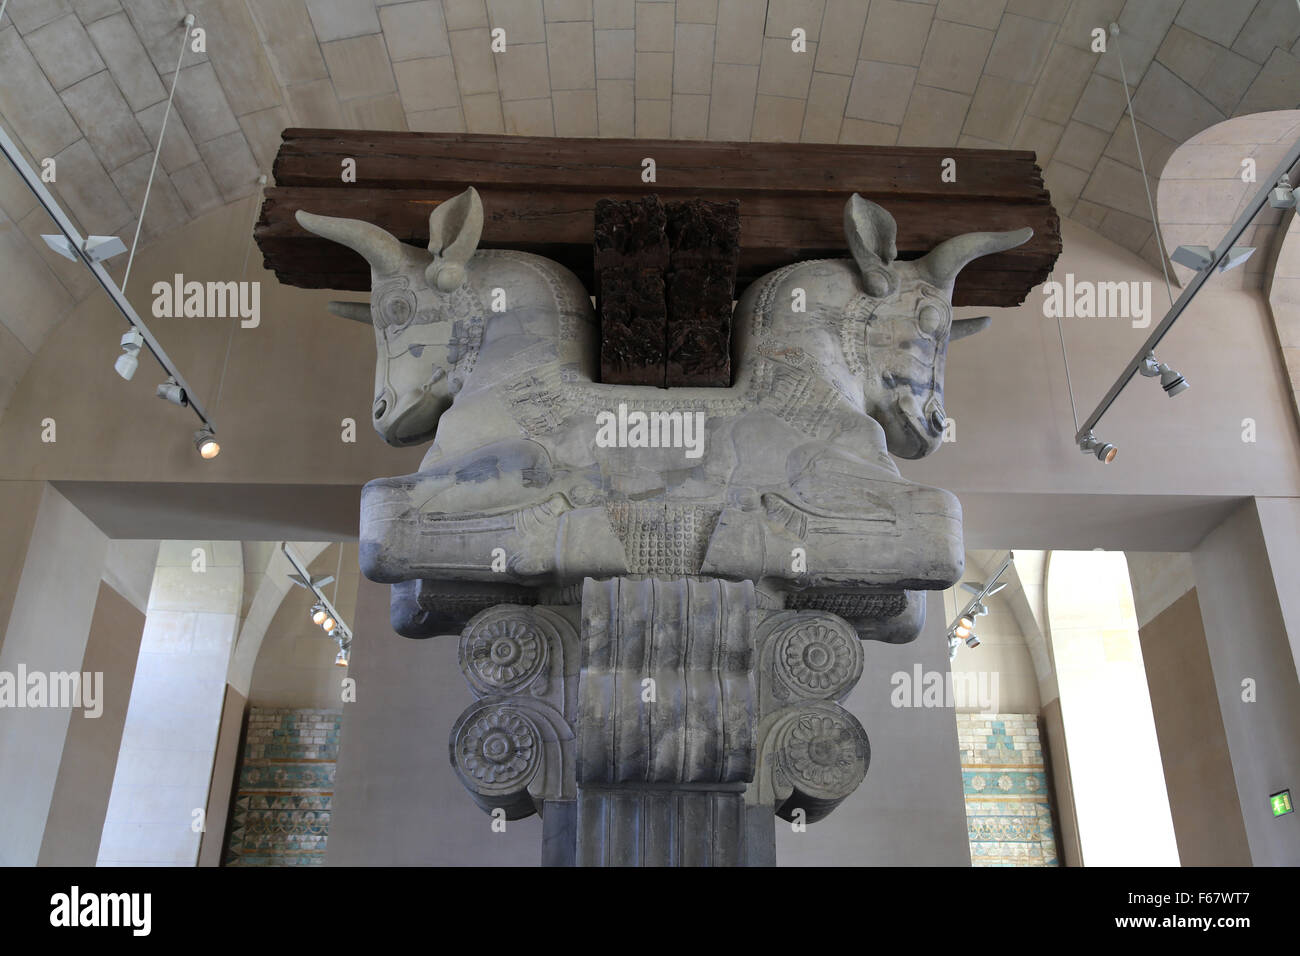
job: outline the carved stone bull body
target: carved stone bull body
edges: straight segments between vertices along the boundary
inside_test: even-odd
[[[435,439],[416,474],[370,481],[363,495],[361,558],[364,574],[394,586],[394,627],[412,637],[448,632],[479,608],[507,599],[525,604],[520,587],[559,593],[589,577],[709,575],[786,593],[787,606],[832,610],[854,623],[862,636],[894,641],[914,638],[924,618],[918,590],[948,587],[961,576],[963,561],[960,506],[950,493],[904,481],[889,454],[918,459],[935,449],[943,437],[943,365],[948,341],[981,329],[987,319],[952,320],[950,301],[954,276],[969,260],[1023,244],[1031,231],[968,234],[949,240],[914,262],[895,261],[895,222],[884,209],[855,195],[846,204],[845,227],[853,260],[817,260],[784,267],[751,284],[737,305],[733,326],[735,380],[731,388],[657,388],[597,384],[597,333],[592,304],[578,279],[555,262],[516,251],[476,251],[484,213],[472,188],[433,211],[428,252],[405,245],[374,225],[298,213],[302,226],[364,254],[373,269],[371,305],[334,303],[335,313],[374,323],[378,349],[374,422],[385,441],[403,446]],[[673,437],[671,415],[703,415],[704,448],[635,446],[653,430],[625,430],[621,447],[597,440],[613,416],[635,421],[638,412]]]

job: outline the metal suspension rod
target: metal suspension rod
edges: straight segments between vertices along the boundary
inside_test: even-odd
[[[184,390],[190,406],[201,421],[215,433],[216,429],[187,383],[161,345],[148,329],[124,294],[101,264],[90,257],[85,248],[85,240],[30,166],[4,128],[0,126],[0,149],[56,224],[78,255],[131,326],[140,333],[146,345],[167,374]]]
[[[1141,366],[1146,356],[1151,353],[1219,265],[1254,218],[1268,202],[1269,194],[1276,184],[1300,159],[1300,141],[1296,141],[1275,171],[1228,230],[1223,239],[1211,254],[1211,261],[1194,275],[1187,286],[1121,373],[1096,408],[1079,428],[1075,436],[1076,443],[1088,436]]]

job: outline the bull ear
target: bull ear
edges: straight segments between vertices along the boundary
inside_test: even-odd
[[[465,282],[465,265],[476,249],[481,237],[484,213],[480,197],[473,187],[451,199],[440,203],[430,215],[430,237],[428,247],[434,259],[426,269],[426,278],[430,285],[444,292],[451,292]]]
[[[310,232],[348,247],[365,257],[376,275],[385,276],[396,274],[402,267],[405,258],[400,241],[381,227],[359,220],[315,215],[299,209],[294,216],[301,226]]]
[[[893,217],[882,207],[854,193],[846,203],[844,214],[845,233],[849,248],[862,276],[866,291],[875,298],[886,298],[896,287],[896,280],[889,266],[897,256],[896,243],[897,225]]]
[[[956,340],[982,331],[991,324],[991,319],[988,315],[979,317],[956,319],[952,322],[950,333],[950,340]]]
[[[331,301],[327,307],[328,311],[335,315],[354,321],[367,324],[372,324],[372,315],[370,305],[366,303],[335,301]]]
[[[1019,230],[1004,232],[982,232],[962,234],[942,242],[914,264],[920,273],[940,288],[951,290],[958,272],[974,259],[1020,246],[1032,238],[1033,230],[1027,227]]]

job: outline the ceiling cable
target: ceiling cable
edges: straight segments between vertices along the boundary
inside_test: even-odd
[[[182,32],[181,46],[175,71],[154,154],[152,165],[123,278],[121,288],[125,291],[137,249],[143,223],[157,169],[160,154],[178,83],[180,70],[189,36],[189,27],[195,23],[194,14],[187,14],[184,20],[185,28]]]

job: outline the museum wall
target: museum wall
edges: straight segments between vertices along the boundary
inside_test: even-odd
[[[145,615],[107,583],[100,582],[81,672],[102,674],[101,708],[96,716],[88,716],[84,709],[72,709],[38,859],[41,866],[94,866],[112,785],[145,619]]]
[[[27,675],[81,672],[106,556],[107,538],[57,491],[48,485],[42,487],[0,653],[0,672],[13,676],[17,687],[21,667]],[[35,865],[39,856],[42,836],[55,788],[72,709],[68,707],[0,707],[0,768],[23,767],[23,773],[0,772],[0,865]],[[30,504],[29,488],[18,494]]]
[[[1180,862],[1184,866],[1219,866],[1250,865],[1250,858],[1226,735],[1221,717],[1197,594],[1194,586],[1140,627],[1139,634]]]
[[[331,865],[539,865],[542,827],[537,816],[508,824],[506,833],[493,833],[490,817],[474,804],[451,770],[448,747],[449,730],[472,699],[457,664],[458,640],[450,636],[415,642],[395,635],[388,626],[388,587],[361,580],[358,596],[353,663],[348,674],[356,680],[356,703],[345,703],[326,862]],[[916,663],[924,673],[947,674],[944,622],[938,596],[932,595],[926,631],[911,645],[864,644],[865,674],[844,704],[862,723],[871,741],[871,762],[865,781],[828,819],[799,832],[778,821],[777,858],[780,865],[967,865],[970,861],[954,709],[950,706],[925,706],[918,696],[896,707],[894,674],[912,675]]]
[[[1192,555],[1198,603],[1251,856],[1253,865],[1300,865],[1300,814],[1272,818],[1267,796],[1300,781],[1300,736],[1296,731],[1300,702],[1300,683],[1280,596],[1285,592],[1294,596],[1300,568],[1295,559],[1295,543],[1269,543],[1272,536],[1290,532],[1291,522],[1281,522],[1276,503],[1250,501],[1241,505],[1234,514],[1202,542]]]

